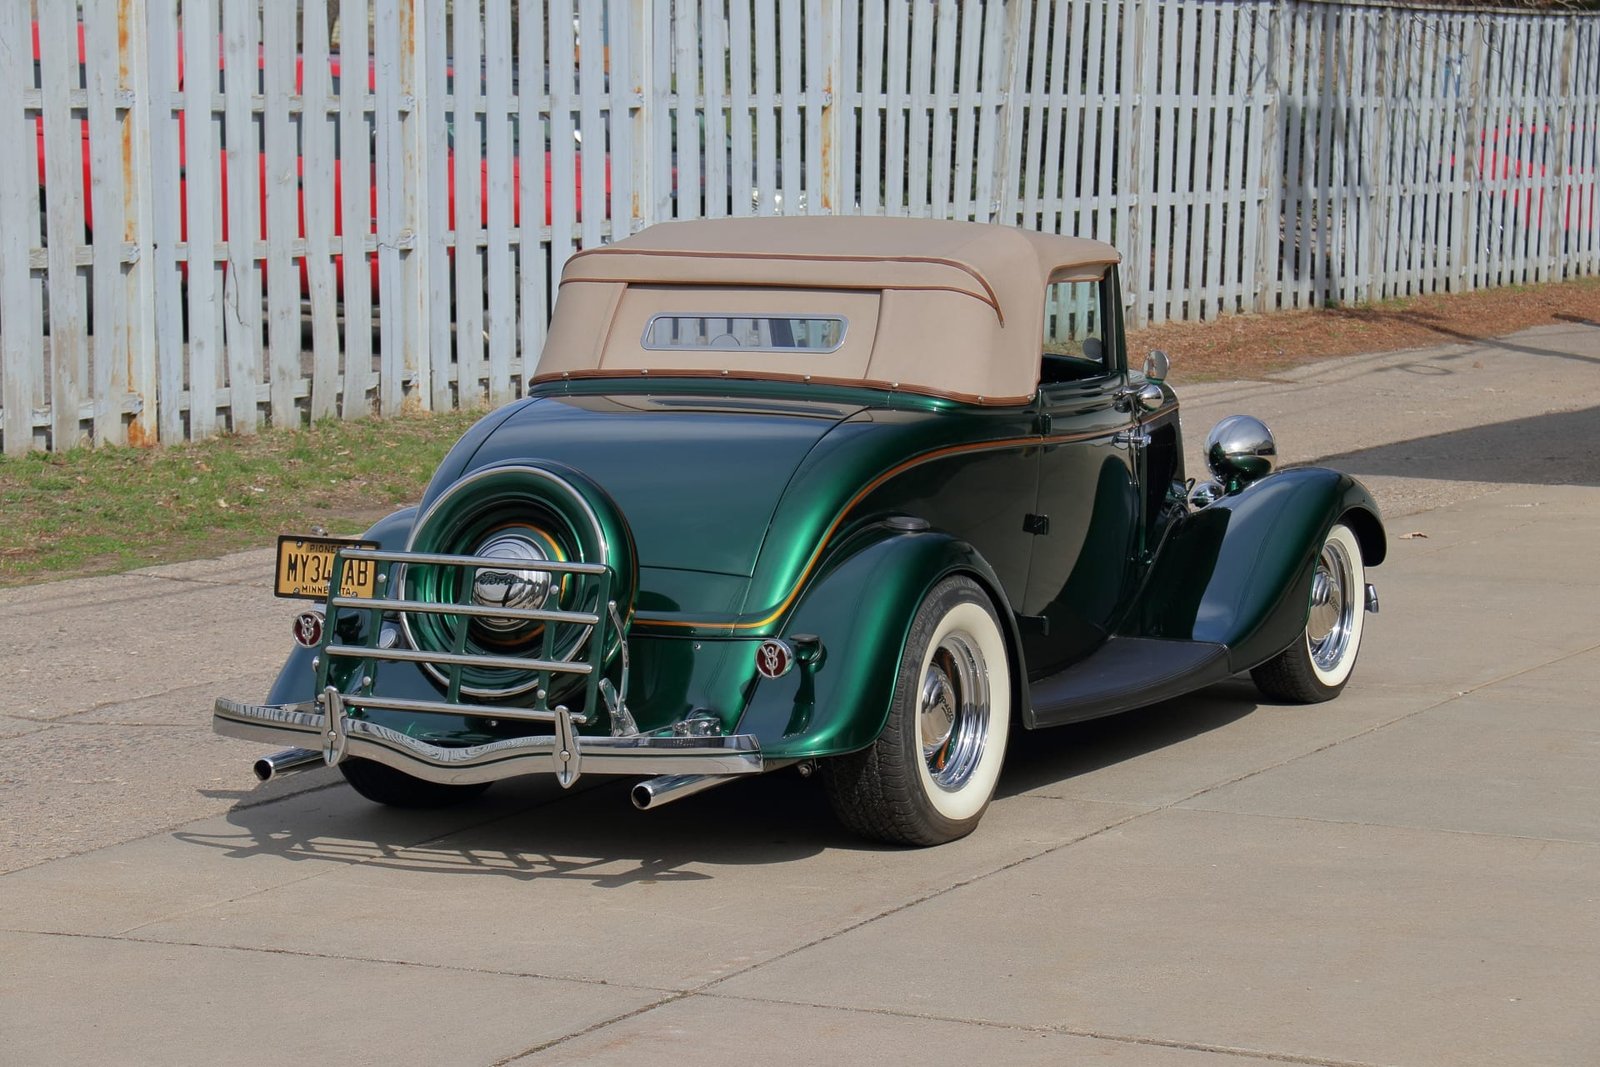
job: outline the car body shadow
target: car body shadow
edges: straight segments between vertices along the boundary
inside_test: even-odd
[[[370,803],[338,781],[270,803],[242,803],[227,814],[225,830],[212,823],[173,834],[182,843],[220,850],[231,858],[274,857],[291,861],[373,866],[398,870],[521,879],[581,879],[603,888],[645,881],[710,879],[718,866],[779,864],[799,860],[829,848],[855,848],[858,843],[835,824],[820,793],[793,773],[780,772],[744,782],[730,783],[656,811],[638,812],[627,798],[632,780],[599,779],[566,793],[547,778],[503,781],[481,797],[454,807],[427,811],[393,809]]]
[[[1263,701],[1247,677],[1230,679],[1191,694],[1108,717],[1013,735],[998,796],[1014,796],[1046,787],[1154,752],[1231,724],[1254,712]]]
[[[714,879],[716,867],[789,864],[828,850],[897,852],[905,849],[858,839],[835,821],[819,782],[787,769],[720,786],[650,812],[635,811],[628,798],[633,779],[593,779],[565,792],[548,779],[530,778],[500,782],[480,798],[449,808],[421,812],[389,808],[363,800],[338,779],[264,803],[242,796],[219,830],[214,822],[174,833],[183,844],[219,850],[230,858],[355,865],[406,871],[532,880],[580,880],[602,889],[640,883]],[[1255,690],[1248,682],[1230,681],[1189,696],[1095,721],[1013,734],[996,799],[1010,797],[1147,754],[1236,721],[1256,709]]]
[[[1600,407],[1588,407],[1488,424],[1325,457],[1316,461],[1357,476],[1380,475],[1427,479],[1543,485],[1566,484],[1600,486]]]

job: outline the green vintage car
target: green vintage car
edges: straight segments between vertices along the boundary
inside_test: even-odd
[[[632,800],[647,809],[738,778],[789,767],[819,778],[839,818],[856,832],[890,842],[931,846],[970,833],[993,797],[1008,744],[1023,744],[1024,731],[1126,711],[1248,671],[1270,699],[1328,700],[1347,684],[1375,595],[1365,573],[1384,559],[1386,538],[1373,497],[1349,475],[1309,466],[1273,472],[1274,442],[1260,421],[1235,415],[1212,431],[1205,456],[1214,480],[1186,483],[1176,402],[1160,352],[1130,370],[1114,249],[1100,242],[967,222],[826,217],[666,223],[568,262],[539,370],[524,399],[487,415],[448,453],[419,505],[388,516],[355,542],[289,535],[279,541],[277,592],[316,600],[294,622],[296,645],[264,704],[217,700],[213,725],[220,734],[293,746],[255,764],[260,778],[333,763],[366,798],[403,807],[452,803],[511,775],[637,775]]]

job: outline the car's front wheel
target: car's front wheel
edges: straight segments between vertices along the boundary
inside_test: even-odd
[[[1013,690],[1005,637],[988,596],[974,581],[957,575],[940,582],[926,597],[914,618],[899,668],[894,696],[884,730],[872,747],[824,763],[824,777],[831,804],[842,823],[863,836],[903,845],[936,845],[963,837],[977,826],[996,788],[1009,731]]]
[[[1351,675],[1361,643],[1365,608],[1365,574],[1359,542],[1349,527],[1338,523],[1331,528],[1318,555],[1313,576],[1309,616],[1305,631],[1291,646],[1250,672],[1254,681],[1265,696],[1295,703],[1316,703],[1337,697]]]
[[[473,799],[489,788],[490,782],[457,785],[437,783],[415,777],[375,761],[358,758],[346,758],[338,764],[339,770],[360,795],[371,801],[389,806],[410,809],[426,809],[447,807]]]

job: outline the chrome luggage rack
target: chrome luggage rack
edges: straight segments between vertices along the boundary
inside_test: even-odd
[[[629,673],[627,631],[612,597],[614,576],[606,565],[540,560],[537,569],[598,579],[597,611],[570,611],[403,599],[405,566],[506,567],[505,558],[345,548],[335,554],[322,638],[314,657],[315,697],[295,703],[255,704],[219,697],[214,704],[213,729],[224,736],[290,743],[297,746],[256,761],[255,772],[261,780],[352,757],[375,760],[415,777],[444,784],[470,784],[552,769],[560,785],[571,786],[582,773],[660,775],[635,787],[634,803],[650,808],[740,776],[771,769],[755,736],[687,730],[682,723],[642,734],[625,704]],[[457,746],[434,744],[367,718],[368,709],[551,723],[553,732]],[[539,658],[466,652],[467,620],[475,616],[547,622]],[[385,613],[448,615],[460,618],[450,650],[433,651],[383,644]],[[531,702],[463,703],[463,672],[472,668],[535,674]],[[446,691],[442,700],[382,696],[375,692],[383,663],[415,663],[434,672]],[[369,561],[378,568],[374,597],[347,596],[342,585],[347,562]],[[550,704],[551,679],[560,674],[584,678],[582,711]],[[555,629],[562,623],[588,628],[566,660],[557,655]],[[365,633],[359,643],[346,643],[339,633],[341,619],[366,614]],[[606,643],[613,632],[618,640],[618,685],[605,676]],[[577,728],[591,723],[603,708],[609,719],[609,734],[578,735]],[[458,586],[458,599],[470,595],[468,582]],[[587,641],[585,659],[575,656]]]
[[[628,679],[627,635],[612,595],[613,574],[604,564],[550,560],[539,560],[537,568],[555,575],[576,575],[596,579],[603,612],[529,608],[403,599],[404,573],[406,566],[457,567],[469,573],[458,585],[461,597],[470,596],[475,569],[508,565],[504,558],[347,547],[336,553],[326,606],[325,641],[314,661],[317,692],[335,688],[345,706],[406,712],[471,713],[478,708],[486,717],[552,723],[558,735],[574,727],[587,725],[602,703],[609,713],[612,736],[628,736],[638,732],[625,704]],[[538,658],[467,652],[468,620],[477,616],[545,623],[542,650]],[[382,644],[384,614],[389,613],[453,616],[458,619],[452,649],[436,651]],[[535,675],[530,706],[505,703],[478,705],[462,702],[462,674],[469,668],[530,673]],[[382,696],[375,693],[380,665],[386,662],[409,662],[432,668],[446,681],[443,701]],[[550,706],[551,679],[558,674],[584,677],[583,713]],[[377,566],[377,594],[372,597],[346,595],[343,583],[347,562],[365,560]],[[588,650],[585,659],[560,659],[555,651],[557,625],[587,627],[587,635],[574,646]],[[618,686],[604,677],[607,621],[615,628],[622,667]],[[342,644],[340,621],[352,614],[367,615],[364,639],[361,644]],[[345,678],[338,665],[362,664]]]

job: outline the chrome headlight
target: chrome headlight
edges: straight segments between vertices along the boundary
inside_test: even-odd
[[[1234,415],[1221,420],[1211,431],[1206,440],[1205,457],[1208,469],[1232,492],[1270,473],[1276,462],[1276,447],[1271,431],[1261,420],[1245,415]]]

